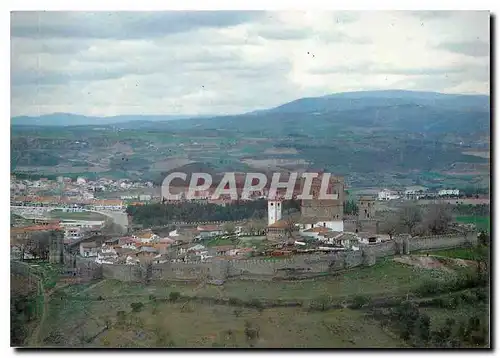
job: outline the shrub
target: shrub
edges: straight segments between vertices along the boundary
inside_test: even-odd
[[[97,300],[100,301],[104,300],[104,299],[101,295],[99,296],[98,296]]]
[[[153,295],[149,295],[149,300],[151,301],[155,301],[156,299],[157,298]]]
[[[249,321],[245,321],[245,330],[244,330],[247,341],[252,342],[259,338],[259,335],[260,331],[259,327],[254,325],[250,322]]]
[[[320,296],[320,297],[309,302],[309,309],[312,311],[325,311],[329,308],[331,301],[331,300],[330,296],[324,295],[325,296]]]
[[[242,300],[239,300],[241,299],[231,297],[228,302],[230,306],[231,305],[234,306],[238,306],[242,305]]]
[[[133,312],[137,312],[141,311],[141,310],[143,307],[144,306],[142,302],[135,302],[130,304],[131,307]]]
[[[369,303],[370,302],[370,298],[366,296],[364,296],[358,295],[353,298],[352,308],[360,308]]]
[[[425,296],[437,294],[441,292],[442,290],[442,284],[441,282],[433,281],[426,281],[418,287],[416,289],[416,293],[421,296]]]
[[[251,299],[248,305],[251,307],[253,307],[261,310],[261,309],[265,308],[264,307],[262,303],[262,302],[257,299]]]
[[[181,294],[179,292],[175,291],[171,292],[170,291],[169,297],[170,301],[174,302],[178,300],[181,296]]]

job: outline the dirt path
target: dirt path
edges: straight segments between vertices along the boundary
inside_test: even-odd
[[[51,295],[58,290],[71,284],[68,283],[64,284],[60,286],[56,289],[54,289],[48,292],[45,291],[44,287],[42,282],[40,282],[40,290],[42,290],[43,298],[43,306],[42,315],[39,322],[29,340],[29,347],[40,347],[43,345],[39,342],[41,341],[40,335],[48,313],[48,305]]]
[[[88,291],[104,284],[104,283],[108,281],[104,279],[88,287],[77,294],[77,296],[79,296]]]
[[[42,313],[39,324],[36,327],[29,340],[28,345],[30,347],[40,347],[40,336],[41,328],[44,324],[47,315],[48,307],[48,299],[49,295],[46,293],[42,282],[40,280],[40,285],[39,290],[41,290],[43,297],[43,306]]]

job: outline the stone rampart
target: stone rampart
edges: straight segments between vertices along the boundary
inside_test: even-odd
[[[376,244],[364,245],[357,251],[341,251],[329,254],[311,254],[297,255],[286,258],[259,258],[240,260],[232,260],[214,259],[208,262],[179,263],[175,262],[151,265],[150,274],[144,266],[128,265],[102,265],[102,277],[131,282],[160,281],[199,281],[205,279],[246,279],[255,280],[292,279],[330,273],[360,266],[372,266],[378,258],[403,254],[408,254],[413,251],[442,249],[472,245],[476,245],[478,235],[474,232],[467,232],[463,234],[421,237],[397,236],[392,240]]]

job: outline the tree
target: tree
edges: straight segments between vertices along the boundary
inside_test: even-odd
[[[347,215],[357,215],[358,213],[359,208],[357,204],[354,200],[348,200],[344,202],[344,213]]]
[[[298,231],[297,228],[296,223],[298,222],[291,216],[289,216],[289,217],[285,219],[286,226],[285,227],[285,233],[287,237],[287,238],[291,238],[296,231]]]
[[[389,235],[391,240],[392,239],[394,235],[402,231],[402,226],[399,218],[393,215],[392,215],[382,222],[380,226],[380,230],[381,232]]]
[[[423,220],[424,227],[432,233],[432,234],[437,235],[442,234],[446,232],[452,220],[451,212],[446,205],[442,204],[435,204],[428,207]]]
[[[410,204],[403,207],[400,212],[400,222],[405,229],[407,229],[407,233],[412,234],[415,228],[422,220],[422,216],[420,208],[416,205]]]
[[[488,234],[487,234],[483,231],[481,231],[478,237],[478,241],[479,245],[483,246],[487,246],[489,244],[490,238]]]
[[[236,228],[233,222],[227,222],[223,224],[223,229],[226,234],[230,235],[234,235],[235,233]]]
[[[38,258],[43,260],[47,260],[49,256],[49,250],[51,233],[47,231],[42,231],[40,232],[36,232],[31,235],[28,241],[26,248],[27,252],[33,256],[34,258]]]
[[[250,234],[255,235],[262,235],[265,230],[267,226],[264,220],[258,219],[253,219],[248,222],[248,224],[247,229]]]

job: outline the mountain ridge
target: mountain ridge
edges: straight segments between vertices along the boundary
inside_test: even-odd
[[[395,107],[403,105],[432,106],[444,110],[467,110],[490,111],[490,96],[477,94],[452,94],[435,92],[400,90],[376,90],[374,91],[358,91],[334,93],[316,97],[303,97],[268,109],[264,109],[233,115],[222,114],[218,115],[129,115],[125,114],[114,116],[88,116],[71,113],[55,113],[38,116],[17,116],[11,117],[11,125],[60,126],[95,125],[108,125],[133,122],[163,122],[190,119],[230,118],[274,114],[299,113],[319,114],[329,112],[337,112],[384,107]]]

